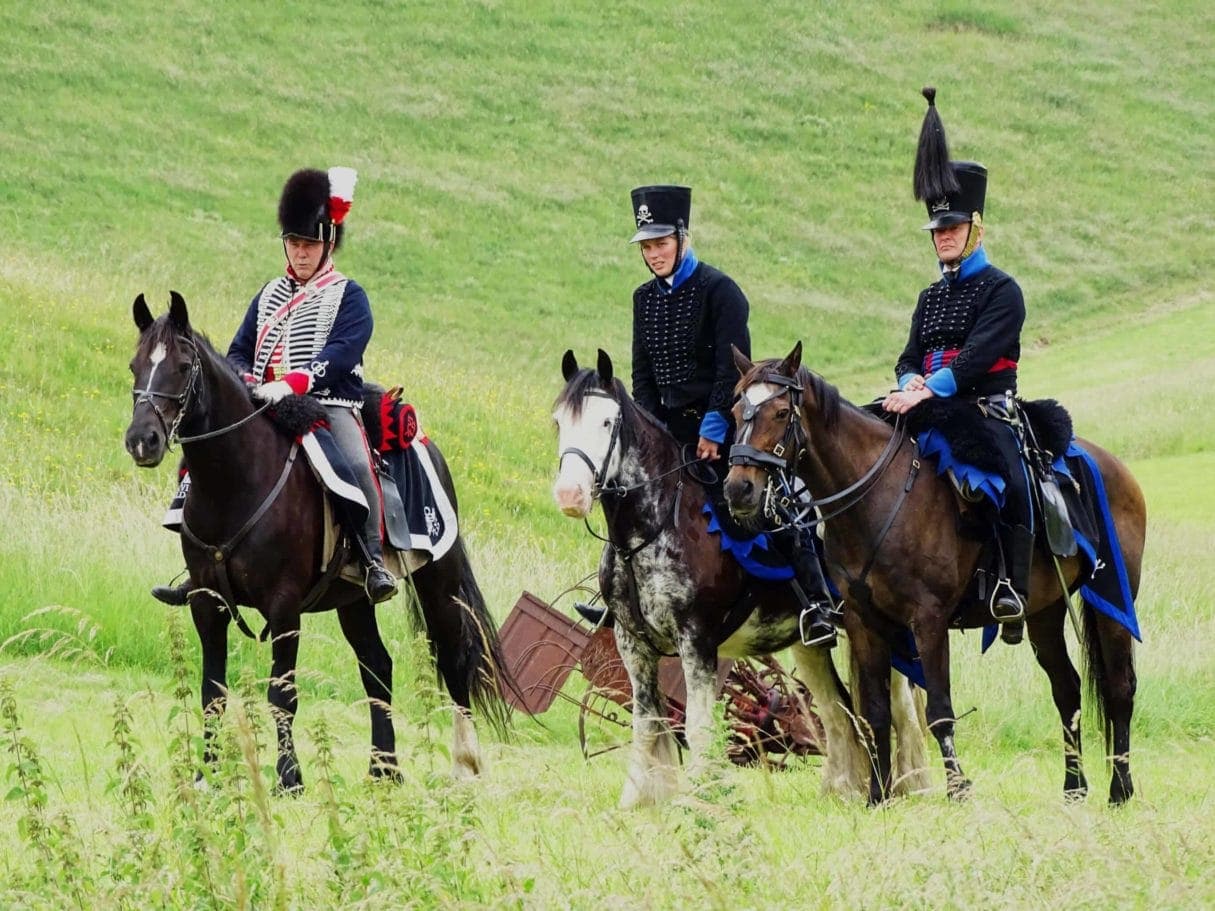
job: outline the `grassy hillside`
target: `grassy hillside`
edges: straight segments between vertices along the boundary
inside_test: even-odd
[[[693,896],[724,869],[709,903],[757,906],[814,895],[824,904],[990,904],[992,886],[969,867],[996,867],[1012,902],[1186,904],[1213,897],[1194,885],[1212,844],[1202,752],[1215,732],[1215,666],[1203,644],[1215,630],[1211,475],[1215,442],[1202,394],[1215,380],[1210,237],[1215,224],[1209,4],[911,2],[899,4],[541,3],[304,4],[283,11],[232,3],[0,5],[0,207],[6,222],[0,276],[0,641],[41,626],[71,633],[9,642],[0,660],[30,738],[43,746],[57,805],[97,848],[122,813],[105,787],[113,699],[143,691],[134,718],[159,801],[170,807],[167,731],[165,613],[145,593],[181,566],[175,540],[156,525],[172,486],[171,469],[136,470],[120,443],[130,412],[131,300],[141,291],[162,306],[171,287],[185,294],[197,325],[225,346],[253,292],[282,266],[273,211],[284,177],[298,166],[354,165],[361,177],[340,266],[368,289],[378,319],[369,372],[405,386],[454,468],[474,563],[499,618],[524,587],[551,598],[595,567],[595,543],[553,509],[548,490],[556,460],[549,416],[562,351],[607,348],[627,372],[629,292],[647,276],[629,237],[628,189],[646,181],[694,186],[693,240],[701,257],[733,274],[751,298],[754,353],[782,354],[801,337],[810,364],[859,401],[885,388],[917,293],[934,269],[909,181],[925,83],[934,83],[955,154],[989,166],[988,249],[1027,293],[1023,391],[1062,399],[1080,431],[1126,458],[1144,483],[1150,512],[1136,741],[1146,800],[1123,817],[1057,805],[1058,743],[1047,688],[1027,648],[976,659],[973,639],[957,641],[955,705],[981,709],[959,732],[984,789],[961,818],[936,797],[879,817],[817,802],[815,770],[774,779],[740,772],[710,807],[642,818],[611,814],[621,769],[612,756],[583,768],[568,711],[496,750],[498,784],[474,797],[440,794],[418,811],[460,826],[465,798],[476,803],[477,865],[435,868],[423,907],[517,898],[524,906],[666,905],[653,890],[671,882]],[[432,783],[435,744],[411,727],[412,771],[402,798],[359,792],[365,734],[358,681],[333,617],[310,618],[300,653],[305,707],[340,729],[341,811],[399,820],[374,831],[384,851],[415,838],[396,805]],[[641,874],[620,884],[583,864],[587,814],[594,841],[639,859]],[[965,829],[1010,826],[1062,848],[984,852]],[[254,691],[268,659],[263,647],[234,642],[232,665]],[[898,852],[880,899],[862,888],[878,842]],[[283,830],[270,827],[269,842],[217,843],[219,856],[282,856]],[[318,794],[279,813],[278,825],[309,827],[326,811]],[[289,904],[323,904],[325,873],[310,872]],[[752,871],[776,866],[800,871],[771,897]],[[395,648],[409,640],[401,612],[382,612]],[[38,881],[21,858],[3,869],[16,882]],[[426,671],[407,667],[401,688],[425,685]],[[158,904],[145,870],[139,904]],[[304,762],[315,765],[316,737],[307,730]],[[120,905],[113,878],[92,885]],[[375,860],[346,864],[375,879]],[[59,641],[59,660],[32,659]],[[308,843],[305,859],[337,847]],[[44,895],[71,897],[62,882]]]

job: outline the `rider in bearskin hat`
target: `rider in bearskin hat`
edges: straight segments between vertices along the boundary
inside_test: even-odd
[[[913,179],[915,198],[925,203],[930,221],[923,228],[930,231],[942,278],[921,292],[912,319],[908,342],[894,369],[899,390],[884,398],[884,409],[902,415],[926,399],[957,397],[976,403],[985,417],[1000,423],[991,434],[1007,467],[1004,500],[997,523],[1001,576],[990,608],[1006,642],[1021,641],[1034,539],[1029,487],[1021,455],[1021,442],[1015,428],[1017,371],[1025,309],[1021,290],[1012,277],[990,264],[983,242],[987,169],[974,161],[951,161],[943,127],[935,106],[935,88],[922,90],[928,104],[921,131]]]
[[[363,356],[372,334],[373,320],[367,294],[361,286],[337,270],[333,258],[343,239],[345,217],[351,206],[356,174],[351,168],[331,168],[328,172],[315,169],[298,170],[286,182],[279,201],[278,218],[286,261],[285,273],[267,283],[256,293],[228,350],[228,358],[251,387],[253,398],[274,404],[292,395],[312,395],[325,404],[330,432],[350,464],[369,506],[365,527],[354,530],[359,554],[366,569],[365,590],[375,604],[395,596],[399,583],[383,564],[380,493],[359,412],[363,399]],[[192,586],[188,581],[178,588],[155,588],[152,594],[170,603],[184,603]]]
[[[713,464],[728,450],[733,431],[731,411],[738,374],[731,352],[732,344],[749,357],[748,302],[740,287],[725,273],[698,259],[689,242],[691,188],[672,185],[654,185],[635,188],[631,194],[634,232],[629,243],[638,244],[644,262],[652,277],[633,292],[632,357],[632,393],[636,402],[660,420],[682,445],[694,449],[697,458]],[[807,645],[831,645],[836,638],[830,614],[833,609],[813,545],[791,534],[773,535],[773,539],[795,569],[794,587],[806,613]],[[580,607],[580,612],[594,623],[602,616],[597,610]]]

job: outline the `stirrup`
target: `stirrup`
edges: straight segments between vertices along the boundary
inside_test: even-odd
[[[1025,602],[1007,579],[1000,579],[993,589],[989,605],[991,616],[999,623],[1022,621],[1025,616]],[[1007,594],[1000,594],[1002,590]]]
[[[378,604],[388,600],[395,596],[399,590],[399,585],[395,576],[381,563],[375,562],[367,567],[364,584],[364,589],[372,603]],[[373,575],[377,577],[373,585]]]
[[[824,602],[816,602],[805,608],[800,612],[798,621],[800,637],[803,645],[809,647],[830,647],[835,645],[837,638],[835,627],[828,618],[829,610],[823,607]]]

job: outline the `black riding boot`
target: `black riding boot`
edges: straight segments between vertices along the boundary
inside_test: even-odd
[[[791,534],[785,532],[772,534],[772,538],[778,550],[789,562],[795,573],[790,584],[800,605],[799,628],[803,645],[833,647],[836,643],[835,623],[839,618],[839,613],[832,599],[815,549],[806,532],[795,531]]]
[[[384,566],[381,543],[377,535],[375,541],[368,541],[361,529],[355,538],[366,573],[364,587],[369,599],[376,604],[389,600],[399,592],[398,579]]]
[[[191,580],[187,578],[177,586],[154,586],[151,590],[151,595],[156,599],[167,605],[174,606],[184,606],[189,603],[188,597],[194,586]]]
[[[614,627],[614,616],[606,608],[590,605],[583,602],[574,602],[573,607],[578,614],[595,628],[601,627],[610,628]]]
[[[993,616],[1001,625],[1001,639],[1009,644],[1017,644],[1023,639],[1025,608],[1028,603],[1029,578],[1032,562],[1034,535],[1027,527],[1020,525],[1011,526],[1001,523],[999,527],[999,539],[1005,576],[998,581],[996,596],[991,608]]]

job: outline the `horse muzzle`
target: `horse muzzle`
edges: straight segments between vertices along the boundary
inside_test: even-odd
[[[758,515],[762,506],[762,500],[766,483],[756,477],[762,475],[758,470],[735,464],[728,473],[723,488],[724,497],[732,515],[739,520],[746,520]]]
[[[138,467],[151,468],[158,466],[163,459],[166,450],[164,437],[157,428],[137,428],[133,424],[128,430],[125,437],[125,447]]]
[[[553,492],[554,498],[558,507],[564,515],[574,518],[585,518],[591,511],[593,504],[593,499],[588,489],[580,484],[562,481],[558,481],[554,486]]]

